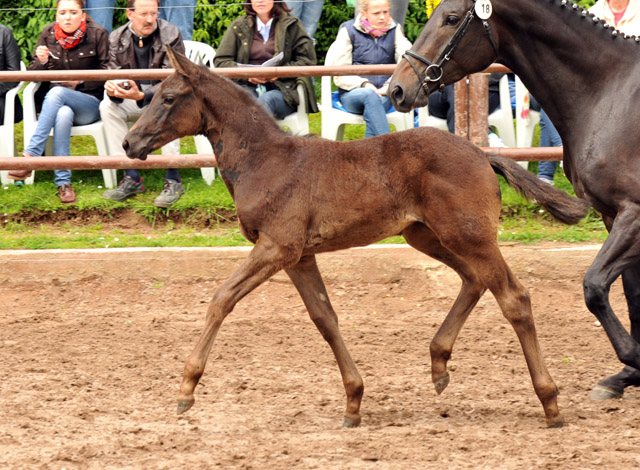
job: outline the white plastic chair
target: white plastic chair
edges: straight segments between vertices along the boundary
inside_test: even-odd
[[[15,144],[14,116],[15,110],[15,97],[24,85],[24,80],[15,87],[6,92],[5,100],[4,118],[0,130],[0,156],[5,157],[16,157]],[[13,180],[7,178],[8,171],[0,171],[0,180],[3,185],[13,183]],[[21,71],[26,71],[26,66],[21,61],[20,66]]]
[[[514,126],[509,87],[508,77],[505,73],[500,80],[499,85],[500,106],[492,113],[488,117],[488,125],[496,128],[497,133],[506,147],[516,147],[516,134],[514,130]]]
[[[215,56],[215,49],[211,46],[207,44],[194,41],[184,40],[185,50],[185,55],[193,62],[206,67],[213,68],[213,63]],[[212,154],[214,153],[211,145],[207,138],[203,135],[196,135],[194,138],[194,143],[198,154]],[[215,168],[201,168],[201,174],[207,185],[211,185],[216,176]]]
[[[345,125],[349,124],[366,124],[362,115],[353,114],[333,107],[331,84],[331,76],[322,76],[321,89],[321,125],[322,127],[321,134],[323,138],[340,141],[344,140]],[[407,130],[413,127],[413,113],[403,113],[396,111],[386,114],[389,124],[393,124],[397,131]]]
[[[530,102],[530,96],[527,98],[528,91],[518,76],[516,76],[515,79],[516,101],[516,146],[520,148],[528,147],[532,146],[534,132],[536,124],[538,124],[540,120],[540,112],[535,110],[529,109],[527,115],[523,117],[523,113],[526,103]]]
[[[42,82],[31,82],[26,87],[23,93],[24,125],[24,148],[26,149],[37,126],[37,121],[35,99],[35,94]],[[73,126],[71,130],[71,136],[90,136],[94,139],[97,149],[98,155],[103,156],[109,155],[102,121],[99,120],[91,124],[79,126]],[[114,188],[117,184],[116,169],[102,169],[105,186],[107,188]],[[51,136],[54,134],[52,129],[45,151],[45,155],[51,152]],[[25,180],[25,184],[33,184],[35,174],[34,170],[30,177]]]
[[[299,103],[297,110],[293,113],[280,120],[275,120],[281,128],[288,127],[293,135],[305,135],[309,134],[309,126],[306,102],[305,90],[303,85],[299,84],[297,88]]]

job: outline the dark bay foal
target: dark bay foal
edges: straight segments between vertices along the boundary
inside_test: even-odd
[[[292,137],[284,133],[255,99],[228,80],[171,52],[175,73],[165,80],[148,108],[124,140],[129,158],[146,159],[148,154],[165,143],[186,135],[205,134],[212,143],[223,179],[235,201],[241,231],[255,246],[246,260],[215,294],[208,309],[205,328],[186,364],[179,394],[178,413],[186,412],[194,403],[194,389],[204,372],[206,361],[220,326],[239,300],[284,268],[298,290],[315,325],[333,350],[343,379],[347,399],[344,426],[358,426],[364,385],[340,333],[337,319],[316,263],[315,254],[370,244],[392,235],[402,234],[411,246],[453,268],[463,281],[460,294],[431,343],[432,379],[439,394],[448,384],[447,362],[461,327],[486,288],[492,292],[520,340],[536,393],[541,401],[549,427],[563,424],[557,405],[557,389],[543,361],[531,311],[529,295],[507,266],[497,246],[497,226],[501,203],[496,172],[524,194],[535,199],[563,222],[574,223],[584,216],[589,206],[543,183],[509,159],[491,158],[461,138],[427,127],[343,144],[313,137]]]

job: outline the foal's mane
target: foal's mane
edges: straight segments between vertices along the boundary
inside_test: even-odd
[[[243,116],[246,120],[244,124],[245,128],[249,128],[252,121],[258,122],[262,129],[284,133],[284,132],[278,125],[273,117],[256,99],[251,93],[227,78],[212,71],[206,67],[202,67],[201,81],[196,88],[200,89],[203,99],[207,105],[206,108],[215,114],[229,115],[233,114]]]

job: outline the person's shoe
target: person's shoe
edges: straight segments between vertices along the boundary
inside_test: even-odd
[[[102,196],[103,198],[118,201],[123,201],[129,198],[145,191],[142,178],[140,178],[140,182],[136,182],[129,176],[125,176],[119,184],[117,188],[105,191]]]
[[[178,182],[170,179],[166,179],[165,185],[163,189],[159,195],[154,201],[154,206],[163,208],[167,208],[177,202],[185,191],[182,182]]]
[[[544,182],[552,186],[554,186],[554,181],[550,179],[543,177],[539,177],[541,176],[537,177],[543,182]]]
[[[62,185],[58,187],[58,195],[60,199],[63,204],[73,204],[76,200],[76,196],[70,184],[65,184],[67,185]]]
[[[8,172],[7,177],[10,179],[18,181],[23,181],[29,177],[31,176],[32,172],[31,170],[12,170]],[[31,155],[27,153],[23,153],[23,157],[28,158],[32,158],[32,156]]]

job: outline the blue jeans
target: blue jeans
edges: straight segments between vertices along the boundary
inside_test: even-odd
[[[322,12],[324,3],[324,0],[292,0],[291,2],[287,2],[287,5],[293,10],[289,13],[299,18],[302,22],[308,35],[313,39],[317,29]]]
[[[259,103],[263,105],[271,115],[280,120],[295,112],[296,110],[290,107],[285,101],[281,91],[277,89],[273,90],[269,90],[259,96],[254,85],[246,86],[244,88],[254,95],[257,99]]]
[[[194,27],[194,14],[197,0],[162,0],[158,17],[167,21],[177,26],[180,31],[183,40],[192,40]]]
[[[117,0],[86,0],[85,5],[85,11],[94,21],[102,26],[110,33],[112,32],[114,9]]]
[[[540,113],[540,147],[551,147],[562,146],[562,141],[555,127],[546,113],[541,108]],[[554,161],[541,161],[538,165],[538,177],[553,181],[558,162]]]
[[[363,115],[366,125],[365,138],[389,133],[390,129],[388,121],[386,117],[386,113],[391,107],[391,100],[386,96],[381,97],[372,89],[360,87],[344,93],[340,94],[340,101],[345,109],[351,113]]]
[[[31,138],[25,152],[33,156],[43,156],[48,137],[52,129],[54,133],[53,138],[53,148],[55,156],[65,156],[70,155],[70,145],[71,129],[73,125],[86,125],[97,121],[100,117],[99,107],[100,101],[94,96],[61,86],[54,86],[46,94],[35,132]],[[71,183],[71,170],[55,170],[55,184],[59,186]]]

